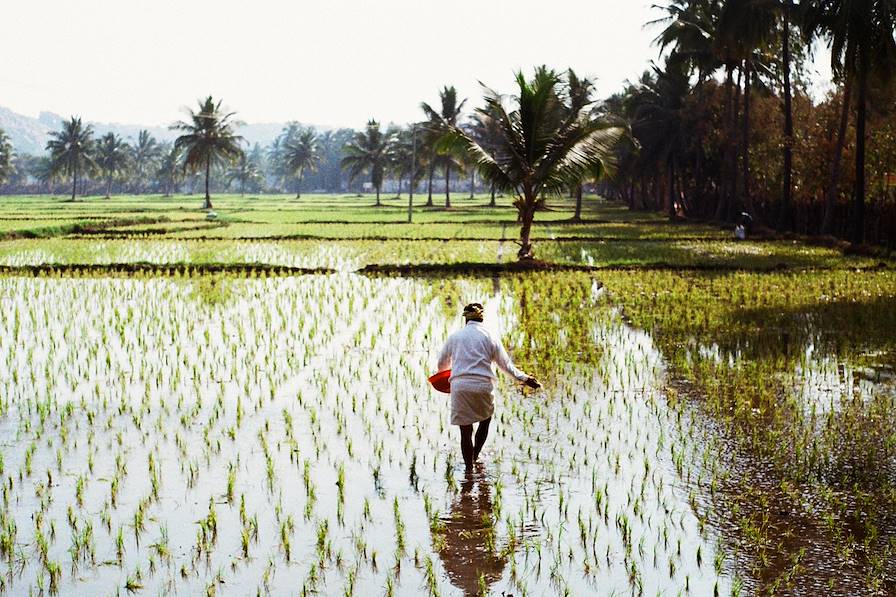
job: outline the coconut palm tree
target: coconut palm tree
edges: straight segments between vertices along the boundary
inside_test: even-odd
[[[500,141],[500,131],[497,118],[494,114],[489,113],[484,110],[478,110],[472,116],[472,123],[470,129],[470,133],[480,146],[491,150],[497,147]],[[489,183],[490,189],[490,198],[489,207],[496,207],[496,187],[494,183]],[[475,166],[471,169],[475,170]]]
[[[297,186],[296,199],[300,198],[302,182],[305,172],[315,172],[319,166],[321,161],[319,140],[313,128],[303,128],[290,138],[286,139],[279,149],[279,158],[282,172],[291,176],[295,176],[297,180]]]
[[[212,165],[222,166],[235,162],[243,153],[240,145],[244,138],[234,133],[234,128],[242,124],[234,120],[235,112],[223,112],[221,99],[216,103],[211,95],[204,100],[199,100],[199,111],[188,110],[190,121],[179,121],[170,127],[175,130],[184,132],[175,141],[174,148],[184,153],[183,164],[184,171],[196,172],[204,169],[205,179],[205,201],[202,209],[212,209],[212,204],[209,189],[210,174]]]
[[[110,132],[100,138],[97,144],[95,161],[99,170],[106,178],[106,198],[110,198],[112,185],[114,177],[123,173],[126,171],[130,161],[130,157],[127,144],[117,134]]]
[[[741,176],[742,180],[740,201],[746,211],[755,216],[751,192],[750,165],[750,134],[751,94],[757,83],[757,73],[771,74],[766,50],[775,29],[775,14],[765,6],[766,2],[754,0],[724,0],[719,17],[717,40],[727,55],[737,60],[743,76],[743,105],[741,143]]]
[[[0,131],[0,184],[4,183],[12,176],[14,168],[13,159],[13,149],[8,136],[1,128]]]
[[[416,186],[423,174],[423,168],[421,162],[422,156],[419,150],[419,136],[420,124],[412,123],[409,127],[391,129],[386,133],[391,135],[393,140],[388,171],[398,182],[397,197],[401,196],[404,179],[409,180],[409,199],[412,199]]]
[[[632,129],[634,134],[642,143],[642,157],[645,162],[663,165],[667,173],[668,192],[666,196],[666,211],[671,220],[676,217],[675,202],[675,186],[679,157],[684,153],[688,140],[688,132],[685,127],[685,99],[690,90],[689,78],[684,63],[670,56],[663,70],[654,65],[641,79],[629,100],[632,104],[631,111],[633,115]]]
[[[440,125],[445,132],[439,147],[460,154],[466,153],[472,156],[483,180],[494,183],[499,189],[518,194],[514,204],[518,211],[521,224],[518,257],[523,260],[532,258],[531,228],[536,210],[544,206],[543,193],[561,193],[571,185],[591,176],[596,169],[606,170],[611,164],[613,147],[625,133],[624,128],[592,115],[590,102],[574,110],[574,98],[570,98],[568,78],[541,66],[529,80],[520,72],[515,76],[519,94],[512,97],[507,105],[501,95],[488,89],[485,98],[486,106],[478,112],[494,115],[500,133],[492,147],[485,147],[459,127],[443,121]]]
[[[343,150],[344,156],[341,161],[341,167],[349,172],[349,179],[353,181],[363,173],[368,173],[376,192],[376,206],[381,206],[380,197],[381,188],[386,171],[392,161],[394,138],[381,130],[380,125],[376,120],[371,119],[367,124],[364,130],[356,133],[353,139],[346,144]]]
[[[665,15],[647,23],[646,27],[661,26],[664,27],[652,42],[663,54],[668,48],[673,52],[694,71],[698,73],[698,81],[704,81],[721,66],[714,39],[717,33],[720,8],[720,0],[672,0],[665,5],[654,5],[654,8],[662,10]]]
[[[438,130],[444,124],[451,126],[456,126],[466,100],[458,101],[456,89],[452,86],[446,86],[439,92],[440,98],[440,107],[438,111],[425,102],[421,102],[421,108],[432,126]],[[445,186],[446,208],[450,208],[450,176],[452,167],[460,169],[463,163],[456,160],[450,155],[439,155],[434,163],[441,166],[445,175]]]
[[[62,130],[49,133],[51,138],[45,148],[50,152],[51,166],[54,174],[63,174],[72,177],[72,201],[76,201],[77,186],[79,175],[85,174],[96,167],[93,155],[94,147],[93,130],[90,125],[83,125],[80,117],[73,117],[68,121],[63,123]]]
[[[160,146],[157,140],[150,134],[148,130],[140,130],[136,141],[131,149],[134,168],[134,190],[139,193],[144,192],[146,188],[146,181],[149,176],[149,173],[154,171],[158,161],[161,156]]]
[[[161,146],[161,152],[162,156],[156,172],[156,177],[164,191],[164,197],[170,197],[180,183],[183,179],[182,152],[170,144],[165,144]]]
[[[856,130],[855,181],[850,238],[855,244],[864,241],[864,220],[866,185],[865,178],[866,130],[868,95],[872,82],[885,82],[892,79],[896,70],[896,40],[893,35],[896,24],[896,0],[817,0],[808,4],[806,29],[815,32],[828,40],[831,48],[832,70],[837,77],[856,87]]]
[[[239,159],[228,171],[226,175],[228,186],[232,185],[234,181],[239,183],[240,195],[244,197],[246,185],[258,185],[263,179],[260,166],[256,160],[251,156],[244,153]]]

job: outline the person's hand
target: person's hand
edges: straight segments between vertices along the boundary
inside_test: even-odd
[[[541,384],[535,377],[529,376],[525,382],[525,385],[533,389],[537,389],[541,388]]]

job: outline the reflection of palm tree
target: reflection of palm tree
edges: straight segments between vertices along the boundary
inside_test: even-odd
[[[490,481],[482,474],[468,473],[461,485],[461,490],[452,503],[449,517],[442,520],[442,526],[433,529],[434,543],[439,546],[439,553],[450,581],[467,596],[480,595],[481,583],[487,587],[500,580],[508,557],[497,549]]]

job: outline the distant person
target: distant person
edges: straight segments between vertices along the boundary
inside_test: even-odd
[[[735,226],[735,240],[746,240],[752,231],[753,219],[748,212],[741,212],[739,223]]]
[[[437,371],[443,371],[450,368],[451,424],[460,426],[461,449],[466,469],[471,471],[473,462],[477,460],[487,438],[491,419],[494,411],[493,386],[496,376],[492,366],[493,363],[510,376],[532,388],[541,388],[539,381],[515,367],[502,344],[483,325],[483,306],[477,302],[464,306],[463,315],[466,323],[464,327],[451,335],[447,340],[438,358]],[[477,423],[474,445],[472,440],[473,425]]]

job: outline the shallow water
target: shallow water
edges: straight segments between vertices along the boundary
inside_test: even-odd
[[[492,594],[660,594],[730,592],[734,580],[717,531],[700,523],[690,503],[701,500],[678,472],[699,460],[701,447],[688,439],[663,394],[663,361],[648,335],[628,327],[592,293],[593,342],[602,349],[596,367],[564,363],[543,392],[532,393],[502,381],[496,393],[496,416],[481,466],[469,477],[463,472],[445,397],[424,385],[441,342],[457,324],[427,281],[340,275],[241,280],[0,279],[0,390],[4,494],[0,529],[14,538],[2,583],[15,595],[50,588],[53,563],[59,565],[53,588],[66,595],[105,595],[123,592],[128,584],[149,594],[303,594],[417,594],[472,595],[484,587]],[[456,302],[481,298],[494,328],[510,337],[521,320],[516,298],[499,282],[463,281]]]

